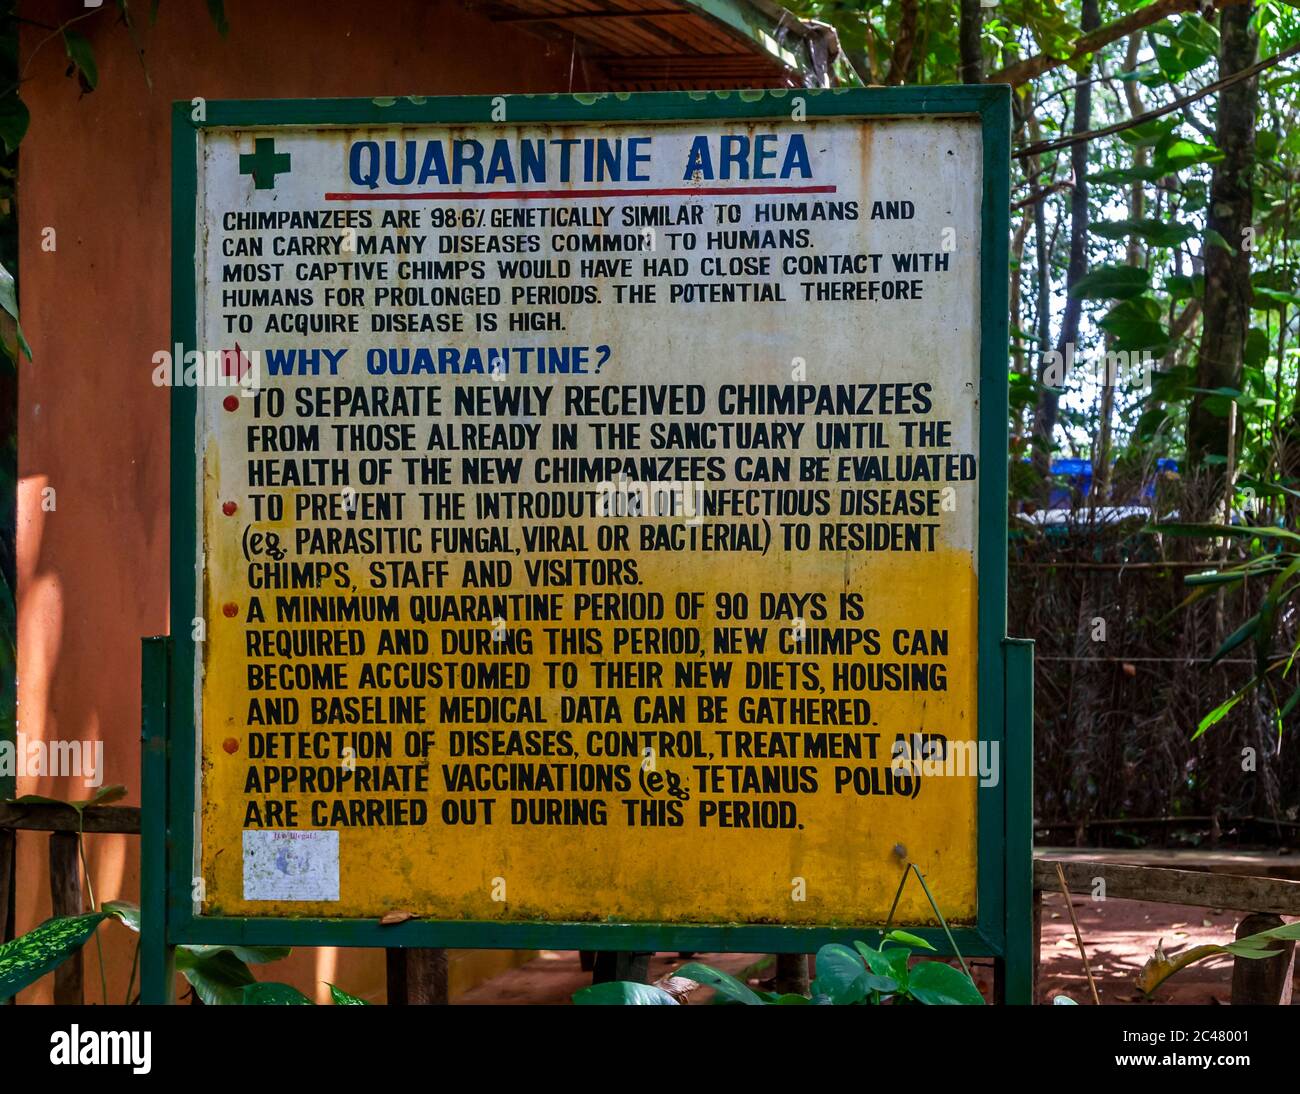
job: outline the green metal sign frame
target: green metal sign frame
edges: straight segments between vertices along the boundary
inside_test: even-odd
[[[1001,996],[1010,1002],[1030,1002],[1031,958],[1032,643],[1006,638],[1007,537],[1008,263],[1010,94],[1005,85],[819,90],[328,100],[211,101],[203,121],[192,121],[190,102],[174,103],[172,170],[172,342],[186,352],[196,347],[197,159],[200,129],[246,129],[273,135],[277,127],[626,123],[790,119],[794,97],[802,97],[807,118],[820,119],[925,116],[977,117],[982,130],[983,188],[981,203],[978,575],[978,728],[981,741],[997,742],[1002,760],[1001,780],[978,790],[977,922],[952,931],[962,955],[997,959]],[[871,933],[862,927],[614,922],[473,922],[414,919],[386,928],[373,919],[215,917],[196,915],[193,894],[197,795],[192,619],[197,601],[196,545],[200,536],[195,389],[177,385],[171,395],[171,637],[144,640],[143,711],[142,984],[146,1003],[170,1000],[173,947],[184,944],[692,951],[813,952],[828,941],[850,942]],[[942,953],[953,952],[941,929],[916,929]],[[508,124],[492,121],[503,97]]]

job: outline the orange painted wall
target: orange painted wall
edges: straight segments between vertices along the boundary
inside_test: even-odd
[[[98,89],[84,97],[70,78],[62,42],[37,25],[22,27],[23,96],[33,119],[20,151],[20,312],[35,360],[23,364],[20,378],[18,543],[19,731],[28,738],[104,741],[104,784],[125,784],[128,804],[139,804],[139,638],[166,631],[168,603],[168,393],[151,385],[152,355],[170,344],[170,103],[175,99],[309,97],[589,90],[581,62],[574,64],[570,48],[491,23],[454,0],[225,0],[231,32],[224,40],[214,29],[202,0],[163,0],[156,26],[140,28],[151,90],[129,34],[110,0],[76,25],[94,46],[100,79]],[[322,980],[336,981],[374,1001],[383,1001],[383,960],[376,951],[303,950],[274,970],[307,991]],[[96,899],[139,899],[138,842],[134,837],[88,837],[87,848]],[[19,834],[17,930],[26,931],[50,915],[44,835]],[[134,939],[115,922],[103,928],[109,1001],[123,1001]],[[88,11],[82,2],[20,3],[22,17],[51,26]],[[75,778],[25,778],[17,792],[83,799],[91,793]],[[100,1002],[100,967],[93,944],[86,952],[86,1000]],[[48,977],[19,1001],[49,1001]],[[54,229],[54,251],[41,249],[46,228]],[[53,510],[42,498],[53,487]]]

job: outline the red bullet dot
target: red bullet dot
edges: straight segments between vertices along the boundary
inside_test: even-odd
[[[238,605],[232,601],[228,603],[224,604],[222,610],[224,615],[229,618],[232,618],[236,616],[238,612]]]
[[[237,410],[240,402],[239,397],[230,394],[223,401],[223,405],[226,411],[233,412]]]
[[[231,737],[225,739],[222,746],[225,752],[229,754],[233,754],[238,750],[239,744],[236,738]]]
[[[227,501],[222,506],[222,512],[228,516],[233,515],[237,509],[237,504],[232,501]]]

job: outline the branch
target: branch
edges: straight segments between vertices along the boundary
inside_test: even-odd
[[[1059,57],[1044,53],[1018,61],[990,74],[987,78],[988,83],[1005,83],[1018,86],[1060,66],[1077,60],[1117,40],[1162,20],[1171,15],[1197,10],[1201,7],[1201,0],[1155,0],[1155,2],[1075,39],[1068,57]],[[1250,0],[1214,0],[1214,5],[1219,8],[1252,1]]]
[[[1201,301],[1197,298],[1191,298],[1181,314],[1176,317],[1170,328],[1171,341],[1181,338],[1190,330],[1201,311]]]
[[[1014,153],[1015,158],[1025,158],[1060,149],[1125,130],[1171,113],[1222,89],[1254,76],[1263,70],[1274,66],[1300,52],[1300,42],[1285,50],[1236,73],[1214,82],[1195,92],[1174,100],[1169,104],[1129,119],[1104,127],[1054,141],[1046,141],[1032,144]]]
[[[1011,209],[1021,209],[1033,205],[1054,193],[1066,190],[1072,190],[1074,185],[1073,179],[1056,181],[1048,186],[1031,191],[1030,195],[1012,204]]]

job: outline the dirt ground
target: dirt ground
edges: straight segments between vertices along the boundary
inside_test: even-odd
[[[1098,902],[1075,895],[1074,906],[1102,1003],[1126,1005],[1185,1005],[1228,1004],[1231,978],[1231,959],[1219,957],[1195,964],[1166,981],[1153,1000],[1140,995],[1132,981],[1159,941],[1169,955],[1192,945],[1231,941],[1240,913],[1217,910],[1117,900]],[[543,951],[536,959],[476,987],[455,1000],[459,1004],[567,1004],[575,991],[590,984],[590,974],[581,971],[577,951]],[[1086,1006],[1092,999],[1062,894],[1044,894],[1039,1001],[1049,1004],[1054,996],[1065,995]],[[699,954],[693,958],[737,975],[761,961],[763,954]],[[652,980],[665,975],[686,961],[675,954],[658,954],[651,965]],[[975,976],[988,996],[991,986],[990,969],[977,966]],[[758,975],[771,976],[769,968]]]
[[[1231,942],[1242,913],[1210,909],[1120,900],[1098,901],[1076,895],[1072,900],[1102,1004],[1183,1005],[1228,1004],[1230,992],[1232,963],[1229,957],[1212,958],[1194,964],[1174,975],[1149,999],[1140,994],[1132,981],[1159,942],[1169,957],[1189,946]],[[1083,1005],[1091,1002],[1091,994],[1063,894],[1044,893],[1038,1001],[1049,1004],[1055,995],[1066,995]]]

